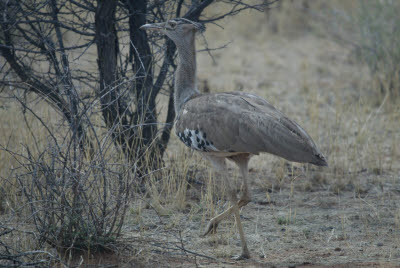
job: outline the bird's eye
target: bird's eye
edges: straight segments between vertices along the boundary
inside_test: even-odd
[[[168,23],[171,28],[175,28],[177,23],[173,21],[171,21]]]

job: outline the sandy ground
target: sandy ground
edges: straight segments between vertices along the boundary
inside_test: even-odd
[[[398,181],[391,181],[390,175],[382,175],[386,181],[383,185],[376,185],[368,174],[360,174],[366,181],[367,190],[361,195],[349,190],[336,195],[327,187],[321,187],[312,191],[305,191],[298,180],[287,179],[285,187],[267,193],[254,182],[266,175],[251,173],[254,201],[242,209],[241,215],[253,259],[245,261],[231,261],[230,257],[240,252],[240,241],[231,217],[221,225],[217,234],[204,238],[200,236],[205,226],[204,217],[193,215],[190,209],[179,213],[175,212],[170,215],[158,217],[154,209],[143,211],[144,221],[134,227],[142,229],[141,239],[156,239],[177,245],[197,254],[197,263],[209,267],[214,267],[218,264],[222,267],[238,266],[249,267],[267,267],[271,266],[282,267],[316,267],[320,265],[334,267],[339,264],[347,264],[351,267],[358,263],[360,267],[390,267],[389,264],[400,264],[399,215],[400,187]],[[183,255],[175,261],[170,257],[159,261],[166,267],[175,267],[181,261],[182,267],[194,265],[193,255],[189,253],[186,259],[185,254],[172,249],[165,252],[166,256]],[[229,205],[225,200],[216,200],[219,213]],[[192,199],[187,202],[196,207],[196,193]],[[200,256],[202,255],[215,258],[211,261]]]

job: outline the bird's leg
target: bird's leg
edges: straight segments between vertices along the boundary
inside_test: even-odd
[[[212,233],[216,233],[216,228],[217,230],[218,225],[222,220],[226,218],[233,213],[233,211],[234,207],[232,206],[226,210],[210,220],[203,234],[203,236],[205,236]]]
[[[205,154],[202,156],[209,160],[213,165],[215,169],[220,176],[220,177],[224,182],[227,187],[231,187],[228,181],[227,180],[227,170],[226,165],[225,158],[217,157]],[[225,211],[216,216],[210,220],[203,234],[203,236],[205,236],[211,233],[216,233],[216,230],[219,223],[220,222],[227,217],[233,213],[233,208],[231,207]]]
[[[241,175],[243,179],[243,191],[239,202],[236,201],[238,208],[239,209],[246,205],[251,201],[251,197],[248,188],[247,180],[248,168],[249,156],[243,157],[237,157],[232,159],[239,167]],[[209,224],[207,226],[203,235],[204,236],[211,233],[215,233],[219,223],[223,220],[228,217],[233,213],[234,213],[235,205],[233,205],[226,210],[210,220]],[[230,185],[228,181],[227,182],[225,178],[226,185]],[[219,171],[223,171],[222,167]],[[222,176],[226,175],[223,172]]]
[[[240,217],[238,201],[237,202],[236,192],[231,193],[231,201],[234,205],[232,206],[238,231],[240,236],[241,241],[242,251],[241,255],[235,256],[234,259],[239,260],[246,259],[250,258],[250,255],[245,238],[243,228]]]
[[[231,159],[239,166],[244,182],[244,189],[243,193],[239,202],[238,203],[236,191],[235,187],[231,187],[231,185],[227,179],[227,172],[226,168],[225,161],[217,158],[213,158],[209,157],[212,161],[215,166],[222,172],[221,176],[225,182],[226,187],[228,188],[228,192],[230,200],[232,206],[222,213],[211,219],[205,231],[204,236],[212,232],[215,232],[218,225],[220,221],[221,221],[233,213],[235,216],[236,223],[240,237],[241,241],[242,249],[242,254],[234,259],[246,259],[250,258],[250,255],[245,238],[243,228],[240,217],[239,208],[249,203],[250,199],[247,182],[247,171],[248,163],[250,158],[249,155],[239,156]]]
[[[205,236],[211,233],[215,233],[219,223],[223,220],[228,217],[234,212],[234,207],[236,206],[231,205],[228,209],[211,219],[208,224],[203,235],[204,236]],[[223,179],[225,183],[224,183],[228,189],[229,195],[233,195],[232,194],[234,191],[236,196],[236,191],[232,189],[227,178],[227,171],[225,170],[220,170],[221,178],[223,178]]]
[[[228,208],[228,209],[211,219],[203,235],[204,236],[211,233],[215,233],[219,223],[223,220],[231,215],[234,211],[236,205],[232,205],[232,206]],[[243,192],[240,199],[237,203],[238,209],[239,209],[251,202],[251,198],[248,189],[247,183],[247,179],[245,179]]]
[[[250,201],[251,203],[251,196],[248,187],[247,179],[248,171],[248,159],[245,159],[245,161],[241,161],[241,163],[236,162],[240,169],[240,172],[243,179],[243,190],[242,194],[238,203],[239,208],[240,208],[247,205]]]
[[[221,213],[216,216],[210,220],[204,233],[203,236],[205,236],[211,233],[215,233],[219,223],[223,220],[231,215],[234,211],[235,206],[232,206],[228,208],[228,209]],[[242,194],[241,198],[237,204],[237,205],[239,209],[246,205],[250,202],[250,198],[246,195]]]
[[[237,227],[240,236],[242,248],[242,252],[241,255],[235,256],[234,259],[238,260],[251,258],[250,257],[250,255],[245,238],[242,224],[240,219],[239,206],[239,202],[241,201],[238,202],[236,194],[236,190],[230,188],[229,193],[230,200],[233,205],[225,211],[212,219],[210,221],[208,225],[204,234],[205,235],[212,232],[216,232],[216,229],[220,221],[221,221],[233,213],[234,214]],[[242,202],[243,205],[246,202]],[[242,198],[241,200],[246,200]]]
[[[238,231],[240,236],[242,248],[242,254],[234,258],[238,260],[250,258],[250,255],[245,238],[242,224],[240,218],[239,208],[240,208],[248,204],[251,200],[250,195],[248,189],[247,179],[248,169],[248,164],[250,157],[246,156],[240,157],[240,156],[232,159],[239,167],[241,175],[243,179],[243,192],[239,201],[237,201],[236,192],[231,195],[231,200],[234,205],[233,209],[237,226]]]

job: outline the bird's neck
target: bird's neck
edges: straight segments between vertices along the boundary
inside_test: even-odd
[[[178,55],[179,61],[176,73],[175,74],[175,85],[174,102],[176,114],[178,114],[182,106],[190,97],[199,92],[197,88],[196,69],[196,60],[195,39],[193,34],[186,39],[181,43],[177,45]]]

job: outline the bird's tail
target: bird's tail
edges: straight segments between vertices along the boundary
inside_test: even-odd
[[[328,164],[325,158],[322,154],[316,154],[313,161],[309,163],[319,166],[328,166]]]

